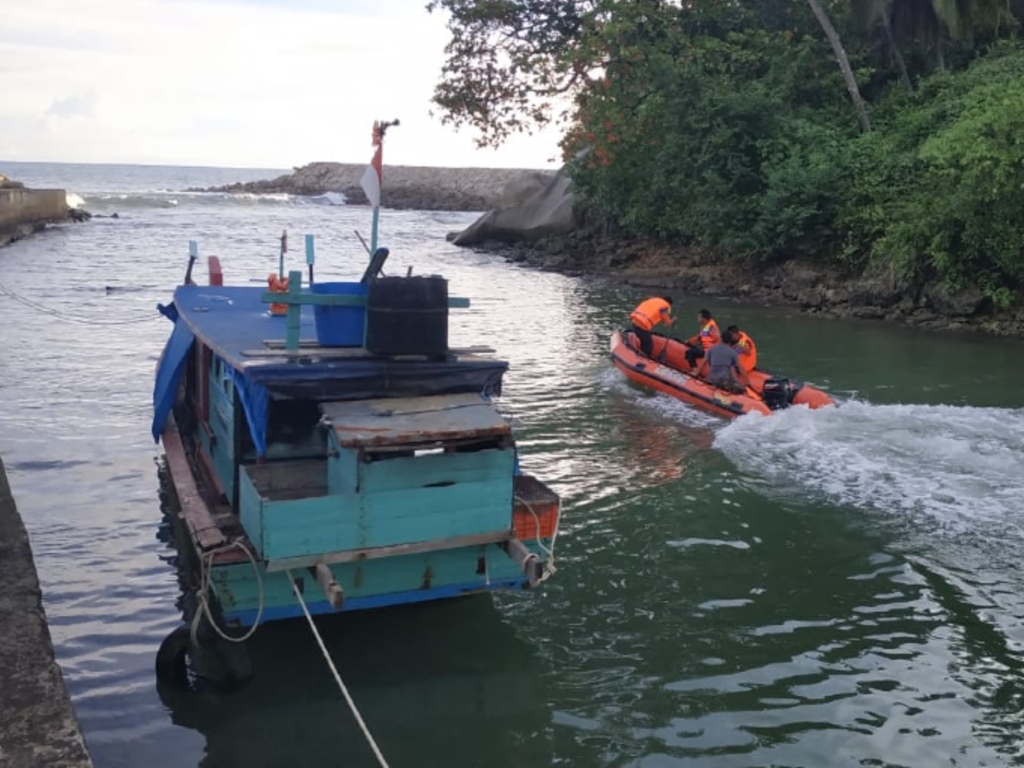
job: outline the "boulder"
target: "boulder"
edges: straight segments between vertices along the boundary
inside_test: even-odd
[[[21,189],[25,187],[23,183],[12,180],[0,172],[0,189]]]
[[[503,205],[488,212],[452,239],[453,244],[463,246],[479,245],[487,241],[513,242],[536,242],[544,238],[567,234],[572,231],[574,226],[572,181],[563,167],[553,178],[541,173],[531,173],[509,181],[502,193],[501,198]]]
[[[922,305],[948,317],[969,317],[985,313],[990,309],[991,301],[981,290],[975,287],[957,291],[953,291],[944,283],[926,285],[922,292]]]

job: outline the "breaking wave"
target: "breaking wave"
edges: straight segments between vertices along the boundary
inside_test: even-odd
[[[67,192],[68,206],[76,208],[83,208],[91,212],[107,213],[138,209],[166,209],[188,207],[233,206],[346,205],[345,195],[338,193],[329,193],[313,197],[294,196],[282,193],[257,194],[253,193],[197,192],[157,190],[153,191],[124,193],[89,192],[81,193]]]

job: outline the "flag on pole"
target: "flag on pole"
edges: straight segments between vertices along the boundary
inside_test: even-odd
[[[382,133],[379,123],[375,121],[373,129],[373,144],[375,151],[370,164],[366,168],[359,182],[373,208],[380,207],[382,182]]]

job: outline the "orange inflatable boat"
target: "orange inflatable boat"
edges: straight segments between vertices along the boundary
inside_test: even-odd
[[[691,375],[692,371],[685,357],[686,345],[681,341],[654,334],[652,357],[647,357],[639,351],[637,339],[631,331],[618,331],[613,334],[610,341],[610,354],[614,365],[632,381],[651,387],[719,416],[732,417],[755,411],[766,415],[793,405],[805,405],[812,409],[835,404],[834,400],[825,392],[797,381],[755,368],[749,375],[749,385],[745,393],[737,394],[721,389]]]

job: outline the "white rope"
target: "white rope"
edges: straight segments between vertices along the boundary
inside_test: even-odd
[[[18,294],[5,285],[0,284],[0,293],[34,310],[68,322],[98,326],[120,326],[148,322],[161,316],[157,313],[148,313],[130,319],[120,320],[107,320],[100,318],[81,317],[64,313],[41,304]]]
[[[388,768],[388,764],[372,736],[367,726],[348,691],[322,639],[310,614],[300,591],[290,570],[286,570],[290,583],[322,653],[347,703],[356,719],[358,724],[382,768]]]
[[[541,524],[539,516],[531,504],[527,500],[520,496],[514,496],[515,500],[521,502],[533,516],[536,524],[536,543],[539,549],[548,556],[544,566],[543,572],[537,583],[542,583],[556,572],[555,563],[554,548],[558,533],[560,524],[560,515],[556,523],[555,528],[552,534],[550,547],[544,545],[541,539]]]
[[[262,576],[257,562],[251,551],[238,539],[229,544],[200,554],[200,584],[197,594],[197,608],[191,626],[191,639],[194,647],[199,646],[197,634],[200,623],[204,614],[208,617],[208,622],[219,636],[228,642],[239,643],[244,642],[252,636],[259,626],[264,608],[264,588]],[[214,618],[209,605],[209,593],[213,558],[218,554],[236,548],[241,549],[248,557],[255,573],[258,589],[258,609],[256,617],[250,629],[240,637],[233,637],[225,633],[218,625]]]

